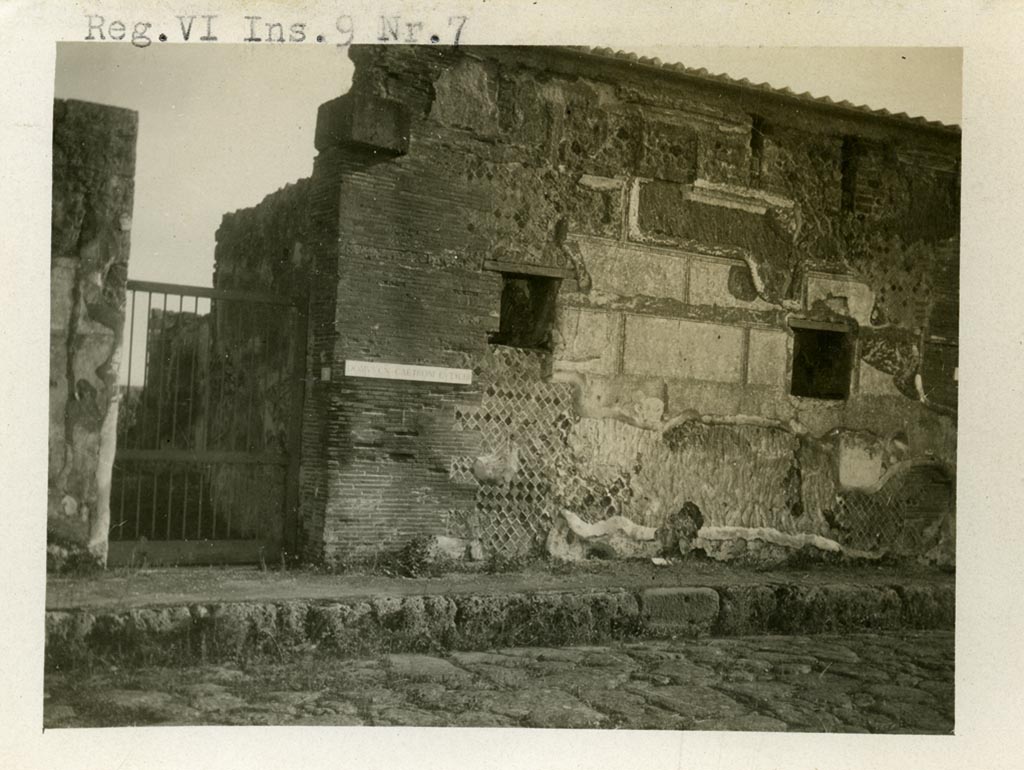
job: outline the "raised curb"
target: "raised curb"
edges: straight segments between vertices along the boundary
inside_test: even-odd
[[[898,586],[835,584],[804,585],[786,584],[481,594],[421,595],[338,601],[221,602],[146,608],[98,610],[51,610],[46,613],[46,665],[52,668],[66,668],[98,660],[121,665],[174,664],[284,656],[314,651],[343,656],[446,650],[477,650],[509,646],[555,646],[631,638],[714,635],[841,633],[954,628],[955,590],[952,584]]]
[[[720,594],[713,589],[704,587],[660,587],[643,590],[640,596],[642,626],[651,634],[698,636],[710,632],[719,614],[720,608]]]

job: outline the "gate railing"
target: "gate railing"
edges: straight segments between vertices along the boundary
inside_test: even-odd
[[[129,280],[122,362],[123,382],[111,499],[111,562],[146,559],[152,562],[245,561],[276,557],[278,550],[290,541],[295,516],[305,344],[305,317],[294,300],[268,294]]]

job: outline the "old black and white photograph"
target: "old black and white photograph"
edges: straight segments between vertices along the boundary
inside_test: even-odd
[[[964,495],[958,470],[983,462],[970,448],[1012,433],[1012,422],[963,423],[960,410],[986,409],[970,346],[989,339],[960,292],[979,293],[961,243],[982,227],[966,218],[974,153],[961,149],[972,54],[953,39],[830,45],[673,43],[671,27],[656,42],[606,34],[592,41],[474,37],[474,15],[329,12],[330,27],[298,8],[127,10],[101,4],[74,12],[79,35],[52,41],[49,146],[48,434],[36,456],[46,462],[44,539],[41,485],[19,505],[39,521],[39,669],[37,729],[46,740],[163,736],[198,727],[244,745],[255,728],[310,728],[311,741],[389,741],[401,727],[456,745],[463,734],[503,741],[677,740],[681,768],[685,735],[804,737],[876,747],[882,735],[948,742],[962,739],[963,623],[978,624],[960,583],[985,575],[979,543],[958,547],[957,518],[997,518],[1000,492]],[[994,301],[1014,277],[988,274]]]
[[[365,45],[315,58],[323,81],[301,93],[280,75],[254,90],[255,73],[289,66],[290,51],[222,47],[202,56],[183,46],[150,53],[83,42],[60,44],[54,107],[50,460],[45,724],[50,727],[174,724],[382,725],[905,733],[950,733],[954,727],[953,662],[960,156],[958,49],[735,51],[738,61],[840,62],[919,79],[945,121],[764,83],[611,48]],[[257,182],[292,159],[312,171],[274,191]],[[295,115],[286,106],[306,95],[324,99]],[[219,216],[215,200],[251,201]],[[215,72],[208,90],[189,73]]]

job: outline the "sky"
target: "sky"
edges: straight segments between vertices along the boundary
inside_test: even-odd
[[[134,279],[212,286],[214,235],[224,213],[257,204],[268,194],[311,173],[317,106],[349,90],[353,66],[343,48],[312,46],[264,47],[251,45],[161,45],[140,49],[127,44],[58,43],[54,97],[80,99],[133,109],[139,112],[135,194],[129,276]],[[952,123],[961,123],[961,49],[951,48],[728,48],[630,47],[610,45],[648,56],[795,90]]]

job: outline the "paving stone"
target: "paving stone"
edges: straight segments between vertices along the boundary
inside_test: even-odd
[[[374,723],[380,725],[427,726],[445,726],[449,724],[449,717],[443,713],[439,713],[411,707],[393,707],[389,706],[381,710],[374,715]]]
[[[304,714],[301,716],[287,721],[287,724],[299,726],[362,726],[366,723],[357,716],[353,716],[326,713],[322,714]]]
[[[76,711],[72,706],[65,704],[52,704],[47,703],[44,707],[44,727],[59,727],[74,721],[78,715]]]
[[[914,702],[928,702],[932,700],[932,695],[917,688],[888,684],[871,684],[864,689],[875,696],[879,701]]]
[[[222,676],[212,668],[113,670],[47,675],[44,723],[47,727],[147,724],[347,725],[380,724],[594,728],[798,731],[949,734],[953,727],[953,635],[948,633],[916,633],[657,640],[595,648],[521,648],[481,653],[451,653],[447,659],[428,655],[392,655],[383,660],[301,659],[290,663],[248,664],[244,682],[235,675]]]
[[[743,731],[776,732],[786,731],[788,727],[786,723],[781,720],[759,714],[746,714],[740,716],[701,720],[695,723],[695,729],[713,731]]]
[[[474,673],[501,687],[520,687],[524,686],[533,679],[533,675],[527,670],[523,668],[516,668],[497,665],[487,665],[479,664],[466,667]]]
[[[391,675],[415,680],[423,680],[465,682],[474,678],[471,673],[442,658],[424,655],[410,654],[386,656],[386,665]]]
[[[465,711],[453,715],[450,726],[459,727],[501,727],[512,726],[517,723],[509,718],[484,711]]]
[[[247,701],[231,693],[221,692],[196,695],[191,698],[189,705],[203,712],[224,712],[236,709],[244,708],[248,705]]]
[[[320,698],[322,693],[318,692],[298,691],[275,691],[260,695],[261,699],[286,705],[297,707],[309,704],[314,703]]]
[[[738,658],[732,662],[733,666],[741,670],[761,673],[765,673],[771,671],[773,666],[771,662],[762,658],[747,658]]]
[[[883,683],[888,683],[891,679],[890,675],[883,670],[876,667],[865,664],[840,664],[829,666],[828,671],[833,674],[844,675],[856,680]]]
[[[465,667],[480,664],[485,664],[500,665],[512,667],[523,664],[520,656],[514,656],[493,652],[454,651],[447,656],[457,665]]]
[[[359,716],[359,711],[356,705],[347,701],[329,700],[325,699],[320,701],[320,711],[327,715],[331,715],[343,718],[348,717],[355,718]]]
[[[641,696],[650,704],[679,715],[691,721],[716,716],[735,716],[748,712],[749,709],[717,690],[699,685],[681,686],[677,685],[657,686],[636,683],[627,686],[627,690]]]
[[[226,666],[214,666],[203,669],[199,674],[205,680],[221,683],[226,682],[245,682],[249,677],[245,672],[239,669]]]
[[[101,700],[108,706],[125,710],[137,718],[141,718],[145,721],[156,722],[175,719],[184,705],[180,700],[168,693],[159,691],[114,689],[104,692]]]
[[[860,662],[860,657],[853,651],[842,647],[824,646],[819,646],[814,648],[814,657],[819,661],[855,664]]]
[[[581,702],[576,705],[562,704],[550,704],[542,705],[530,711],[523,723],[527,726],[546,728],[599,728],[607,718],[601,713],[590,708]]]
[[[930,707],[919,703],[897,702],[880,702],[873,707],[876,713],[890,717],[902,727],[907,727],[926,732],[953,732],[953,722]]]
[[[588,652],[583,657],[581,664],[590,667],[625,667],[629,668],[633,667],[634,663],[627,655],[619,653],[605,652]]]
[[[574,667],[568,670],[563,670],[532,677],[534,686],[556,689],[574,690],[583,687],[598,689],[611,689],[617,687],[630,680],[630,672],[626,670],[614,670],[606,667],[599,669],[591,670]]]
[[[657,664],[649,669],[649,673],[657,677],[665,677],[670,682],[678,684],[695,683],[709,683],[717,681],[720,677],[713,669],[697,665],[685,659],[680,660],[664,661]]]
[[[646,700],[640,695],[617,689],[581,689],[577,694],[579,699],[597,710],[609,715],[635,718],[642,715],[646,707]]]
[[[517,719],[525,719],[534,711],[552,708],[564,710],[587,708],[578,698],[562,691],[545,689],[527,689],[514,691],[493,691],[480,693],[480,703],[483,710]]]
[[[646,730],[652,729],[673,730],[684,730],[690,727],[685,717],[655,706],[647,706],[639,717],[630,721],[622,726],[626,728]]]
[[[226,686],[213,682],[200,682],[187,685],[181,688],[182,692],[190,696],[219,695],[228,691]]]
[[[724,673],[724,680],[728,682],[752,682],[757,681],[758,677],[757,675],[749,671],[743,670],[733,670]]]

